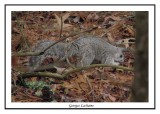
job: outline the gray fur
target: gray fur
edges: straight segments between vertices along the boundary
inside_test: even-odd
[[[32,66],[36,67],[40,66],[42,61],[47,57],[54,57],[52,56],[59,58],[60,60],[64,60],[65,59],[73,56],[76,55],[78,62],[77,60],[76,66],[86,66],[90,65],[93,61],[93,60],[97,60],[101,62],[102,64],[115,65],[119,65],[119,62],[123,62],[124,60],[124,56],[123,54],[124,48],[117,47],[110,44],[108,42],[101,38],[91,37],[81,37],[70,43],[58,43],[47,50],[43,55],[37,56],[32,56],[30,59],[30,66]],[[55,42],[53,41],[40,41],[33,49],[33,51],[41,51],[53,43]]]
[[[71,44],[67,52],[67,57],[69,57],[73,55],[77,55],[79,57],[80,61],[78,61],[77,66],[85,66],[90,65],[93,61],[95,59],[99,61],[101,61],[102,64],[115,65],[119,65],[119,62],[123,62],[124,60],[124,56],[123,54],[124,48],[117,47],[110,44],[108,42],[101,38],[91,37],[80,37],[72,43]]]
[[[48,57],[55,57],[61,60],[63,60],[65,55],[65,51],[67,44],[61,43],[57,43],[59,44],[56,44],[47,50],[43,55],[35,56],[31,56],[29,60],[29,65],[35,68],[36,68],[41,65],[43,60]],[[54,43],[54,41],[48,40],[44,40],[39,42],[38,42],[36,46],[32,48],[32,51],[41,52],[41,51],[49,46]]]

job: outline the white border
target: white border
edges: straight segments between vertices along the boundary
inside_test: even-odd
[[[89,104],[93,105],[95,106],[91,108],[154,108],[154,75],[153,77],[154,71],[154,7],[152,6],[6,6],[6,69],[7,67],[6,76],[6,108],[71,108],[68,106],[73,105]],[[149,102],[147,103],[52,103],[12,103],[11,100],[11,11],[149,11]],[[83,108],[85,107],[81,107],[79,108]]]

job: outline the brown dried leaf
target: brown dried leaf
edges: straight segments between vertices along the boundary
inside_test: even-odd
[[[19,57],[15,56],[13,56],[11,57],[12,61],[12,67],[16,67],[19,63]]]
[[[70,15],[70,13],[67,13],[62,16],[62,21],[64,22]]]
[[[20,31],[16,28],[14,27],[12,31],[13,33],[20,34]]]
[[[108,95],[109,99],[114,102],[116,101],[116,98],[113,96],[109,94]]]
[[[60,19],[62,18],[58,17],[59,16],[55,14],[55,15],[58,25],[59,30],[61,27],[61,23],[64,23],[60,21],[62,20]]]
[[[125,46],[125,48],[129,48],[129,44],[124,44]]]
[[[63,29],[66,28],[73,26],[70,24],[65,24],[64,22],[70,15],[71,14],[67,13],[63,15],[62,18],[62,22],[61,22],[61,18],[57,15],[55,13],[55,16],[58,24],[59,25],[57,26],[59,31],[61,28],[61,24],[63,25]]]
[[[115,43],[113,42],[115,42],[111,33],[107,33],[107,36],[109,37],[107,37],[110,43],[113,44]]]
[[[71,30],[69,29],[73,26],[70,24],[63,24],[63,28]]]
[[[121,20],[121,18],[117,16],[108,16],[110,17],[106,17],[105,20],[110,18],[111,19],[115,21],[117,21]]]
[[[128,26],[127,29],[130,34],[130,36],[135,36],[135,32],[132,26]]]
[[[57,70],[57,73],[61,74],[65,72],[69,71],[69,70],[65,68],[61,68],[54,66]]]
[[[78,23],[80,21],[80,17],[78,16],[74,18],[73,21],[74,23]]]
[[[89,14],[86,19],[87,22],[88,20],[88,22],[92,20],[93,16],[93,14]]]
[[[98,20],[99,18],[99,17],[95,12],[94,14],[94,20]]]

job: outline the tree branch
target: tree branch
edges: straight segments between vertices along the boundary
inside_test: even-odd
[[[61,39],[62,36],[63,26],[64,21],[63,23],[62,11],[61,12],[61,23],[60,34],[59,38]]]
[[[55,78],[61,79],[65,78],[61,75],[57,73],[45,72],[32,72],[30,73],[25,73],[18,75],[20,78],[24,78],[35,77],[46,77]]]
[[[62,75],[57,73],[45,72],[38,72],[28,73],[20,74],[19,76],[23,78],[32,77],[36,77],[34,76],[39,77],[39,76],[42,77],[42,76],[45,77],[49,77],[54,78],[63,79],[70,75],[70,74],[84,70],[91,69],[89,68],[102,67],[109,67],[121,69],[129,71],[135,71],[133,70],[135,69],[126,67],[120,66],[109,65],[103,64],[93,64],[93,65],[82,67],[77,68],[69,70],[66,70]],[[55,68],[54,65],[53,68]]]
[[[77,72],[82,70],[86,70],[91,68],[100,67],[110,67],[115,68],[122,69],[130,71],[134,71],[134,69],[126,67],[120,66],[109,65],[103,64],[93,64],[93,65],[82,67],[76,68],[67,72],[61,75],[65,76],[64,77],[69,75],[69,74]]]

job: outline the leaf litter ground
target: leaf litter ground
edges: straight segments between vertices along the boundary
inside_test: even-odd
[[[12,102],[128,102],[131,94],[131,90],[132,82],[134,78],[134,72],[125,71],[120,69],[104,68],[94,68],[72,74],[66,79],[61,80],[50,78],[34,77],[25,79],[22,83],[17,77],[22,71],[26,71],[29,69],[24,65],[28,64],[28,57],[16,57],[12,56]],[[95,30],[85,34],[95,36],[103,37],[110,42],[113,43],[121,40],[122,41],[129,38],[135,38],[135,16],[134,12],[115,12],[110,11],[106,12],[103,11],[97,12],[46,12],[38,11],[40,12],[12,12],[12,52],[24,51],[28,51],[38,42],[36,41],[47,39],[51,40],[58,41],[60,37],[64,37],[70,34],[80,32],[91,28],[97,25],[99,28]],[[133,53],[127,52],[125,54],[125,61],[122,66],[133,68],[135,58]],[[122,44],[122,46],[129,47],[134,49],[135,44]],[[71,41],[80,36],[84,34],[81,34],[66,40]],[[63,22],[61,22],[61,15],[63,19]],[[61,29],[61,24],[63,24],[63,29]],[[64,63],[59,65],[63,67]]]

